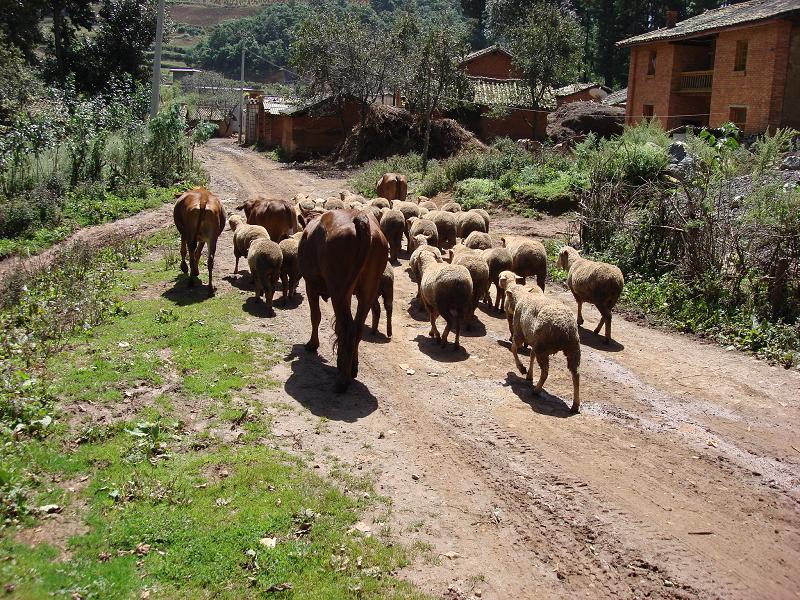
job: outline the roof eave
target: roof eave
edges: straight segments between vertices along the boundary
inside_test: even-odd
[[[615,43],[616,46],[621,48],[652,43],[660,43],[699,38],[718,33],[722,31],[742,29],[761,25],[780,20],[795,11],[791,11],[781,14],[745,22],[705,29],[699,31],[678,35],[638,40],[638,35]],[[657,30],[655,31],[660,31],[664,28]]]

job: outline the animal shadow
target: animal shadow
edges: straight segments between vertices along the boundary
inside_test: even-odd
[[[272,312],[268,311],[266,303],[262,300],[256,300],[253,296],[246,298],[242,305],[242,309],[250,315],[255,317],[264,318],[275,318],[275,311],[276,304],[273,299],[273,308]]]
[[[438,362],[450,363],[463,361],[469,358],[469,354],[464,347],[462,339],[458,349],[454,350],[453,346],[454,334],[452,331],[448,337],[448,342],[447,346],[443,348],[438,341],[426,335],[419,334],[413,340],[417,342],[420,351]],[[440,334],[442,330],[440,327]]]
[[[245,291],[253,291],[254,289],[253,279],[249,271],[246,270],[242,271],[241,269],[237,275],[230,274],[225,276],[223,279],[229,283],[234,288]]]
[[[377,332],[373,334],[371,326],[369,323],[372,318],[367,318],[368,324],[364,324],[362,339],[362,341],[380,344],[387,344],[391,342],[391,338],[387,338],[385,331],[385,314],[382,314],[382,318]]]
[[[461,326],[461,337],[484,337],[487,333],[486,327],[483,322],[479,319],[476,313],[476,318],[470,322]]]
[[[415,297],[410,301],[406,311],[409,316],[416,321],[425,322],[429,322],[428,312],[423,308],[421,301]]]
[[[284,358],[284,362],[291,362],[291,373],[284,386],[286,393],[316,415],[339,421],[354,422],[367,416],[376,410],[378,406],[377,400],[367,387],[357,380],[352,381],[346,392],[340,394],[334,393],[334,385],[338,375],[338,370],[317,353],[305,350],[304,344],[294,344],[289,354]]]
[[[179,274],[174,278],[172,286],[161,294],[162,297],[178,306],[186,306],[202,302],[213,296],[214,292],[210,290],[208,285],[199,278],[183,274]]]
[[[582,345],[588,346],[594,349],[606,352],[620,352],[626,347],[612,338],[608,344],[606,344],[604,335],[599,334],[595,334],[592,329],[589,329],[579,326],[580,341]]]
[[[538,414],[560,418],[566,418],[576,415],[570,411],[571,405],[567,403],[559,397],[548,393],[544,388],[538,395],[533,393],[533,383],[525,379],[525,376],[509,370],[506,377],[505,383],[522,401],[530,406]],[[534,379],[538,379],[538,372],[534,372]]]

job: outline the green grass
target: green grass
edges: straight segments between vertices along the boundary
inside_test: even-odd
[[[236,327],[244,320],[241,295],[232,291],[195,303],[172,302],[151,287],[175,278],[175,233],[162,232],[141,245],[148,257],[128,264],[125,272],[109,273],[111,294],[120,306],[101,323],[70,335],[60,350],[45,357],[33,373],[51,401],[46,412],[54,419],[44,435],[4,435],[0,476],[0,574],[0,579],[15,598],[140,598],[145,591],[158,598],[423,598],[413,587],[392,575],[410,560],[411,550],[351,530],[365,508],[389,501],[376,496],[369,479],[355,477],[336,460],[332,481],[319,477],[301,459],[269,447],[271,420],[258,392],[276,383],[267,374],[286,348],[281,341],[267,333],[252,333]],[[18,540],[17,530],[43,525],[34,508],[48,503],[61,505],[64,518],[82,523],[81,532],[62,542],[66,552],[47,541],[31,547]],[[154,388],[169,382],[171,386],[117,420],[80,415],[68,420],[66,410],[78,404],[100,410],[122,407],[126,391],[142,386]],[[244,433],[229,441],[217,434],[238,426]],[[109,264],[101,261],[86,268],[106,269]],[[72,492],[65,488],[83,479],[83,484]]]

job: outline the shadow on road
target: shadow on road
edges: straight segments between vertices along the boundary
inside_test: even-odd
[[[625,346],[616,341],[612,338],[609,344],[605,344],[605,339],[603,335],[595,334],[592,329],[587,329],[582,326],[579,326],[579,331],[581,344],[588,346],[594,349],[606,352],[619,352],[624,350]]]
[[[534,412],[539,414],[561,418],[567,418],[575,415],[570,410],[571,404],[567,404],[564,400],[557,396],[550,394],[544,389],[537,395],[533,393],[533,382],[525,380],[525,376],[509,371],[507,374],[505,383],[522,401],[531,406]],[[538,379],[539,374],[537,369],[533,375],[534,379]]]
[[[438,362],[450,363],[463,361],[469,358],[469,354],[463,344],[463,334],[460,346],[457,350],[453,346],[454,334],[452,331],[448,337],[448,343],[446,347],[442,348],[439,342],[430,337],[421,334],[416,336],[413,341],[417,342],[420,351]],[[440,334],[443,330],[443,327],[439,327]]]
[[[295,344],[284,360],[291,363],[291,373],[284,386],[286,393],[305,407],[315,415],[338,421],[354,422],[369,415],[378,408],[377,400],[367,387],[357,380],[353,381],[346,392],[341,394],[334,393],[334,385],[338,374],[337,369],[316,353],[307,351],[303,344]]]

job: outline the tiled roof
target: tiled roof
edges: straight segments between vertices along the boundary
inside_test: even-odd
[[[495,79],[480,77],[469,77],[474,91],[473,103],[488,106],[499,106],[532,107],[533,103],[529,87],[522,79]],[[555,106],[553,94],[548,92],[541,104],[545,108]]]
[[[566,96],[596,87],[601,88],[607,92],[610,92],[610,88],[604,85],[594,82],[579,82],[570,84],[557,89],[554,92],[555,97]]]
[[[486,48],[473,52],[467,55],[462,62],[462,65],[482,56],[490,54],[496,51],[506,55],[513,58],[510,52],[509,52],[500,46],[496,44]]]
[[[800,0],[749,0],[749,1],[706,11],[701,14],[679,22],[673,28],[663,28],[645,33],[617,42],[617,46],[624,47],[643,43],[693,37],[734,26],[744,25],[782,16],[787,16],[793,13],[800,13]]]
[[[627,103],[627,88],[624,88],[611,93],[601,100],[601,103],[611,106],[616,106]]]

